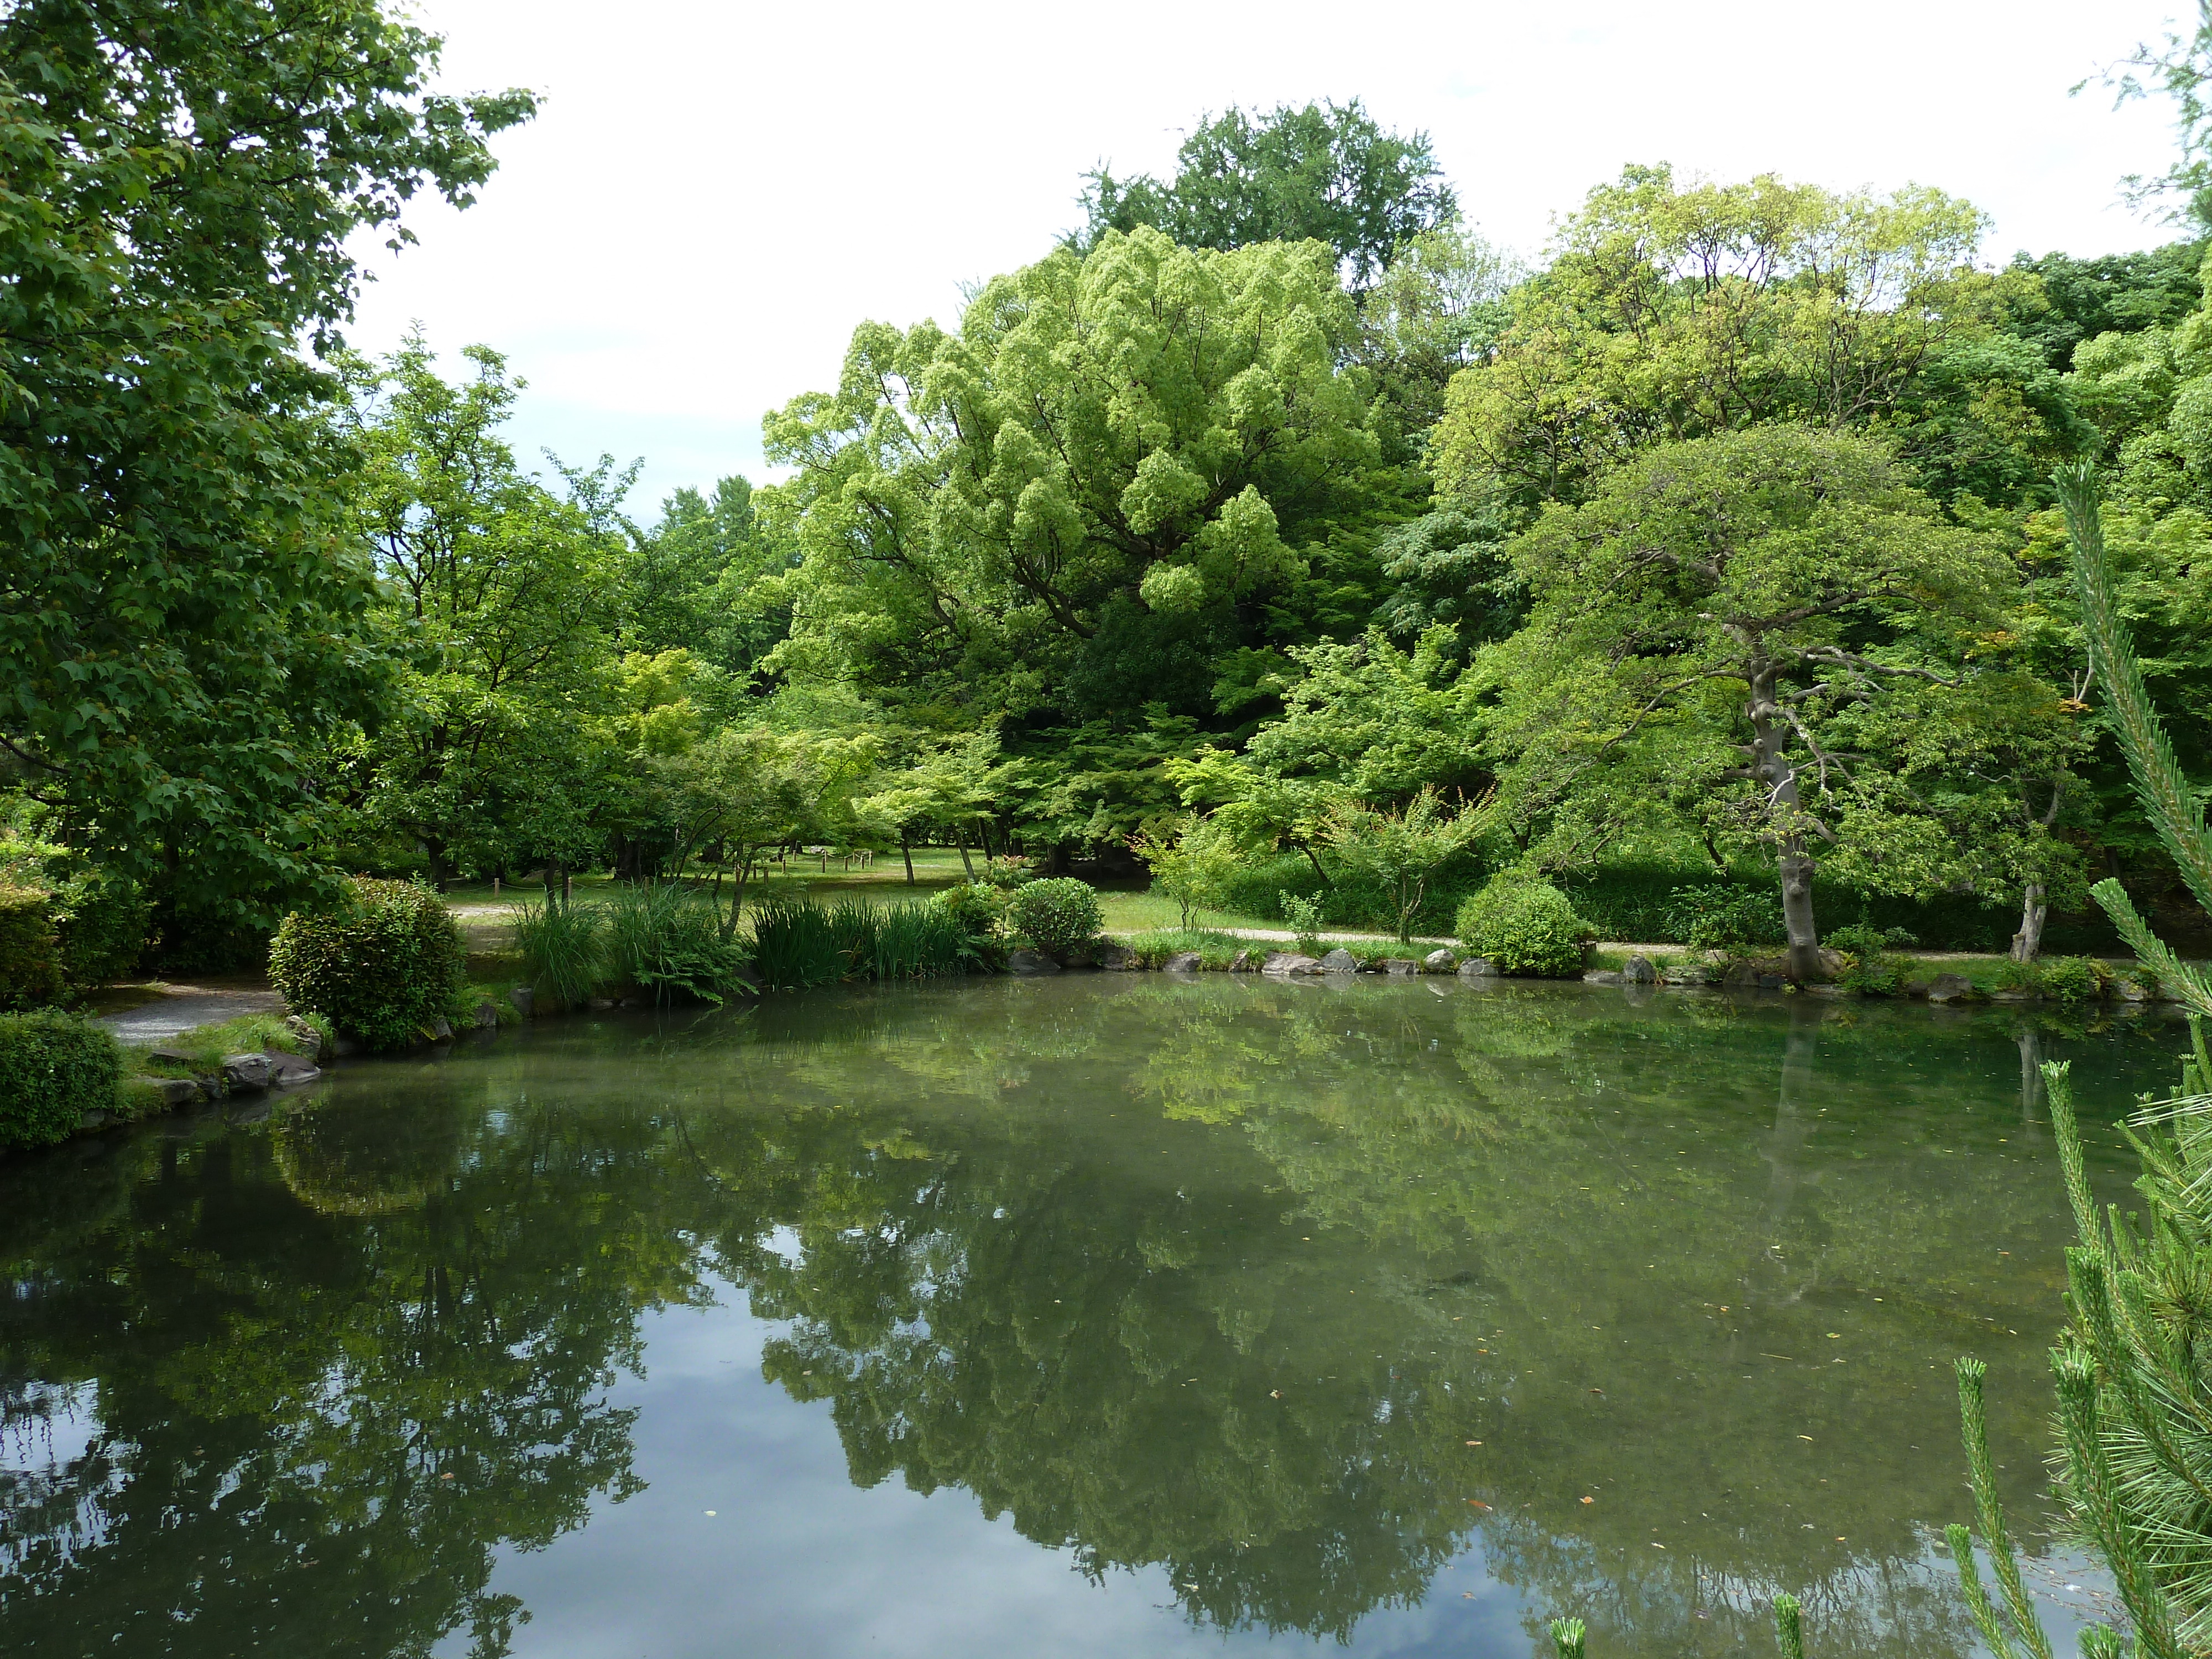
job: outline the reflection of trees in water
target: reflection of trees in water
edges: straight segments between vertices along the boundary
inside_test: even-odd
[[[1510,987],[1475,996],[1222,980],[831,997],[664,1023],[652,1042],[558,1027],[441,1068],[375,1073],[267,1133],[133,1142],[126,1158],[46,1164],[73,1186],[0,1216],[0,1248],[21,1290],[0,1318],[18,1376],[96,1382],[100,1438],[47,1489],[18,1480],[6,1493],[0,1616],[24,1651],[295,1644],[412,1654],[459,1629],[494,1654],[524,1610],[485,1592],[495,1545],[540,1546],[630,1485],[629,1423],[604,1390],[637,1356],[639,1310],[700,1296],[696,1273],[719,1267],[791,1330],[766,1355],[771,1379],[830,1407],[855,1482],[958,1487],[1094,1573],[1164,1564],[1194,1620],[1343,1635],[1371,1609],[1420,1601],[1441,1564],[1474,1542],[1540,1614],[1579,1612],[1601,1652],[1706,1653],[1757,1644],[1773,1589],[1806,1596],[1828,1652],[1941,1654],[1968,1646],[1911,1518],[1959,1511],[1948,1397],[1926,1366],[2003,1322],[2048,1327],[2057,1299],[1997,1304],[1967,1260],[2039,1247],[2053,1224],[2011,1166],[1963,1158],[1929,1178],[1923,1142],[1952,1140],[1961,1108],[1926,1038],[1832,1006],[1776,1019],[1708,1000],[1646,1010]],[[2039,1421],[2000,1422],[2016,1512],[2033,1512]],[[2040,1399],[2030,1352],[1994,1358],[2023,1373],[1992,1399]],[[1863,1336],[1835,1371],[1825,1333],[1848,1314]]]
[[[682,1255],[635,1198],[601,1203],[606,1176],[652,1155],[651,1141],[583,1133],[520,1102],[497,1132],[437,1084],[374,1116],[381,1142],[356,1114],[308,1112],[286,1126],[287,1161],[262,1133],[134,1144],[124,1158],[132,1176],[96,1231],[10,1260],[12,1273],[37,1290],[5,1312],[8,1353],[41,1376],[85,1379],[100,1428],[87,1449],[51,1474],[11,1478],[0,1504],[0,1615],[11,1653],[297,1651],[412,1654],[461,1629],[482,1654],[505,1652],[520,1605],[486,1591],[495,1545],[539,1547],[583,1519],[592,1495],[630,1491],[630,1416],[605,1401],[617,1367],[635,1363],[638,1308],[691,1293]],[[312,1170],[313,1209],[288,1197],[286,1170]],[[445,1146],[442,1170],[424,1162],[424,1146]]]

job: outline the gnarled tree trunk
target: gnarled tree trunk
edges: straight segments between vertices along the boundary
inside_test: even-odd
[[[1767,788],[1769,811],[1791,826],[1778,837],[1778,859],[1784,917],[1788,940],[1788,970],[1791,979],[1803,984],[1823,975],[1813,902],[1814,860],[1808,853],[1799,821],[1800,795],[1796,769],[1787,752],[1787,726],[1776,718],[1780,711],[1774,699],[1778,665],[1760,661],[1749,677],[1750,694],[1746,710],[1753,733],[1753,778]]]
[[[2048,910],[2045,887],[2040,883],[2028,883],[2024,889],[2022,922],[2011,941],[2010,957],[2015,963],[2030,963],[2038,959]]]

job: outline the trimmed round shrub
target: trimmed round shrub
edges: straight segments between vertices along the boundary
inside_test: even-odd
[[[1596,931],[1576,914],[1571,902],[1559,889],[1540,878],[1510,872],[1498,876],[1461,906],[1455,932],[1470,953],[1487,958],[1501,975],[1563,978],[1582,971]]]
[[[40,888],[22,884],[0,884],[0,1008],[35,1007],[58,1002],[65,990],[57,933],[52,921],[51,896]]]
[[[465,951],[457,924],[433,890],[413,883],[361,878],[350,881],[348,902],[329,913],[289,915],[279,927],[270,951],[270,978],[295,1012],[321,1015],[340,1033],[375,1047],[397,1047],[428,1034],[438,1018],[447,1014],[465,983]]]
[[[938,892],[931,902],[948,911],[969,935],[980,939],[994,933],[1006,908],[1006,890],[982,882],[959,884]]]
[[[1073,877],[1033,880],[1013,890],[1006,903],[1006,925],[1018,939],[1045,956],[1056,959],[1073,954],[1103,931],[1103,914],[1097,892],[1086,883]]]
[[[40,1146],[60,1141],[71,1133],[86,1110],[112,1108],[117,1102],[121,1077],[121,1053],[109,1031],[82,1018],[46,1009],[27,1013],[0,1014],[0,1149]]]

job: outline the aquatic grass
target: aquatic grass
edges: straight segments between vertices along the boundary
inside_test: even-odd
[[[803,898],[775,896],[757,902],[752,913],[753,942],[752,964],[765,990],[786,991],[839,982],[848,976],[853,963],[845,949],[850,932],[841,938],[831,908]],[[856,908],[848,900],[836,908],[840,912]]]
[[[585,1002],[602,980],[606,959],[606,921],[599,908],[547,900],[532,902],[526,901],[510,908],[512,939],[526,976],[538,995],[556,1007]]]
[[[686,999],[720,1004],[726,992],[744,986],[738,974],[744,955],[736,942],[724,939],[716,907],[707,897],[673,884],[651,884],[619,888],[603,908],[602,967],[609,985],[651,994],[656,1004]]]
[[[968,971],[978,960],[978,949],[957,915],[943,906],[922,902],[882,904],[849,897],[830,902],[778,896],[763,902],[753,911],[753,966],[765,989],[799,989],[853,979],[891,979],[937,976]]]

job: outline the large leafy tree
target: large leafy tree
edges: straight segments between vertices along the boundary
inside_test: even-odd
[[[797,475],[756,498],[799,546],[792,636],[769,657],[770,666],[848,682],[891,706],[931,708],[939,726],[1009,715],[1047,729],[1071,717],[1126,726],[1149,703],[1176,714],[1210,715],[1223,657],[1273,640],[1310,637],[1317,615],[1339,606],[1344,543],[1399,512],[1415,481],[1382,463],[1370,377],[1343,362],[1352,308],[1322,249],[1270,244],[1224,253],[1182,247],[1142,227],[992,281],[968,308],[959,331],[867,325],[856,332],[838,391],[799,398],[767,422],[768,452]]]
[[[1812,895],[1815,844],[1848,845],[1865,880],[1923,886],[1935,870],[1935,830],[1917,814],[1893,811],[1870,778],[1880,760],[1851,752],[1832,729],[1843,716],[1898,684],[1955,681],[1964,647],[1991,622],[2014,580],[2010,564],[1982,534],[1945,521],[1881,446],[1850,434],[1771,426],[1652,450],[1605,478],[1582,507],[1553,507],[1514,550],[1536,599],[1528,628],[1481,659],[1501,691],[1495,730],[1510,751],[1524,815],[1571,805],[1584,792],[1607,793],[1613,823],[1648,820],[1668,787],[1709,822],[1766,849],[1778,864],[1793,975],[1811,979],[1820,972]]]
[[[347,316],[355,290],[356,233],[400,230],[403,204],[426,189],[465,205],[493,169],[488,136],[530,115],[534,100],[520,91],[459,99],[429,92],[441,42],[370,0],[20,0],[0,21],[0,742],[21,782],[60,809],[67,834],[191,902],[288,885],[306,875],[312,801],[305,738],[373,712],[362,659],[366,584],[326,504],[347,459],[322,416],[337,384],[298,350],[302,336],[324,343]]]
[[[1628,167],[1618,181],[1599,187],[1561,229],[1552,265],[1512,293],[1513,319],[1483,360],[1453,380],[1431,450],[1440,486],[1471,501],[1498,494],[1523,507],[1581,497],[1601,474],[1653,446],[1783,420],[1833,428],[1892,422],[1908,393],[1936,404],[1917,422],[1971,416],[1975,444],[2000,410],[2005,441],[2034,460],[2068,436],[2049,366],[2029,349],[1954,372],[1960,385],[1927,386],[1929,371],[1972,343],[1989,341],[2007,297],[2027,282],[1973,269],[1983,218],[1969,204],[1927,189],[1841,195],[1765,175],[1742,184],[1682,183],[1664,166]],[[1986,381],[2009,376],[2033,383],[1981,407]]]
[[[1228,250],[1272,241],[1320,240],[1335,248],[1352,288],[1365,290],[1379,278],[1401,245],[1450,224],[1458,215],[1455,194],[1442,177],[1426,133],[1401,136],[1384,130],[1356,99],[1340,106],[1330,101],[1255,115],[1236,107],[1202,121],[1179,148],[1176,175],[1164,182],[1145,173],[1118,179],[1103,165],[1091,173],[1082,199],[1088,222],[1080,240],[1091,246],[1109,232],[1155,227],[1185,246]]]

